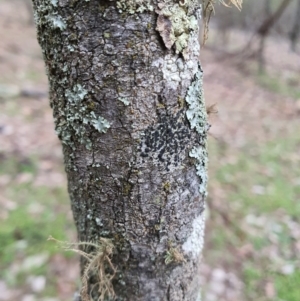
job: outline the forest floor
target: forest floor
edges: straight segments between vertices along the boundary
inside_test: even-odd
[[[202,51],[201,58],[202,66],[205,71],[205,97],[208,105],[217,104],[218,114],[210,115],[211,129],[209,139],[210,162],[209,167],[209,196],[207,200],[207,218],[206,241],[202,267],[203,301],[300,301],[300,263],[300,134],[300,54],[291,53],[285,40],[271,37],[267,42],[266,56],[267,66],[265,73],[258,76],[256,62],[252,60],[239,61],[234,57],[224,55],[224,51],[231,51],[233,40],[235,48],[245,42],[245,35],[239,32],[232,32],[228,46],[220,45],[217,34],[212,30],[209,43]],[[30,22],[30,15],[23,0],[0,0],[0,193],[0,301],[69,301],[80,282],[78,276],[78,259],[74,254],[62,251],[52,242],[47,240],[49,235],[64,241],[77,241],[69,204],[60,143],[55,135],[52,116],[47,97],[47,80],[34,26]]]

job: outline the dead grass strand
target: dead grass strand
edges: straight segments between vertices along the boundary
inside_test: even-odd
[[[203,40],[202,45],[204,45],[208,38],[209,29],[209,25],[210,19],[212,14],[215,14],[215,11],[214,7],[216,0],[202,0],[203,16],[203,28],[204,26],[203,33]],[[240,10],[242,9],[242,6],[243,0],[228,0],[227,2],[224,0],[217,0],[226,7],[230,7],[231,5],[232,4]]]
[[[104,238],[100,238],[99,244],[92,242],[87,242],[71,243],[57,240],[51,236],[47,239],[53,241],[54,241],[60,245],[64,250],[68,251],[72,251],[82,256],[87,260],[87,264],[85,265],[82,277],[82,284],[81,293],[80,293],[82,301],[92,301],[92,294],[95,288],[98,288],[97,293],[98,298],[97,301],[104,301],[107,297],[111,300],[115,300],[115,293],[113,288],[112,281],[116,274],[116,269],[111,261],[111,257],[113,253],[114,246],[111,240]],[[92,247],[96,250],[90,253],[74,248],[74,246],[78,247],[83,246]],[[89,281],[91,277],[96,277],[97,281],[90,289]]]

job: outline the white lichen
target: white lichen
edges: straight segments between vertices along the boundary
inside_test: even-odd
[[[56,7],[58,3],[58,0],[50,0],[51,4]]]
[[[128,106],[130,104],[130,100],[129,102],[128,99],[124,97],[119,97],[118,100],[122,102],[125,106]]]
[[[67,49],[71,52],[75,51],[75,50],[74,46],[70,45],[67,45]]]
[[[183,251],[187,254],[191,254],[192,258],[196,260],[199,256],[202,251],[204,243],[204,239],[205,221],[205,216],[204,212],[194,220],[192,224],[192,231],[190,235],[183,245],[182,246]]]
[[[58,12],[58,0],[46,0],[41,2],[43,3],[37,4],[37,8],[34,12],[34,19],[36,24],[39,25],[45,26],[45,25],[62,30],[66,29],[67,25],[65,21],[62,17]],[[37,11],[39,11],[38,15]]]
[[[96,217],[95,220],[96,224],[99,226],[103,226],[103,224],[100,218]]]
[[[84,89],[82,85],[78,84],[77,84],[71,89],[67,89],[65,92],[65,96],[70,103],[77,105],[81,102],[88,93],[88,91]]]
[[[196,165],[195,163],[196,170],[196,174],[199,176],[200,180],[199,191],[202,195],[207,196],[207,181],[208,183],[207,168],[208,161],[207,154],[208,156],[207,151],[205,146],[198,146],[200,147],[195,147],[189,152],[189,156],[196,159]]]
[[[98,118],[96,117],[94,112],[92,112],[89,114],[95,118],[90,121],[94,128],[99,132],[106,133],[110,126],[109,122],[107,120],[100,116]]]
[[[149,0],[118,0],[117,3],[117,7],[120,13],[124,12],[128,12],[129,14],[142,13],[146,11],[153,11],[154,9],[155,8],[151,5],[151,1]]]
[[[179,85],[188,86],[190,82],[190,78],[196,73],[198,69],[198,65],[197,61],[193,60],[189,60],[185,62],[179,55],[168,54],[163,58],[154,61],[152,64],[153,67],[159,68],[163,74],[163,76],[166,86],[176,91]]]

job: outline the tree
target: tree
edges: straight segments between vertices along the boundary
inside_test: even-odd
[[[237,57],[238,61],[243,62],[250,58],[257,58],[259,66],[259,72],[262,73],[265,71],[265,59],[264,55],[265,43],[270,31],[276,23],[280,18],[288,6],[291,2],[291,0],[282,0],[273,13],[271,10],[271,4],[270,0],[266,0],[264,3],[264,14],[266,17],[260,25],[255,31],[246,45],[242,49],[230,54],[226,56]]]
[[[275,11],[274,13],[270,13],[270,5],[267,1],[265,8],[265,12],[267,16],[267,17],[260,26],[257,30],[256,33],[258,35],[259,39],[259,46],[257,51],[257,55],[259,64],[259,69],[260,73],[263,73],[265,69],[265,62],[264,53],[265,45],[265,41],[271,29],[276,22],[281,16],[291,1],[292,0],[282,0],[282,1]]]
[[[300,0],[298,0],[297,3],[297,8],[296,12],[293,26],[291,31],[290,34],[291,50],[294,52],[296,52],[296,47],[299,34],[300,28]]]
[[[198,25],[199,5],[197,0],[170,0],[166,1],[138,0],[33,0],[37,29],[38,40],[42,49],[49,81],[50,101],[54,116],[56,132],[62,143],[72,209],[80,243],[82,257],[81,269],[84,281],[81,296],[83,300],[125,300],[129,301],[146,300],[192,301],[199,300],[199,260],[203,243],[204,221],[204,198],[206,194],[207,172],[206,136],[209,128],[202,91],[202,70],[199,64]]]
[[[276,22],[281,16],[291,1],[292,0],[282,0],[282,1],[275,11],[275,12],[270,14],[270,5],[266,4],[265,9],[265,10],[267,17],[259,27],[256,32],[259,38],[259,45],[258,49],[257,54],[259,65],[259,70],[261,73],[264,72],[265,66],[264,52],[265,44],[265,40],[267,37],[271,29]]]

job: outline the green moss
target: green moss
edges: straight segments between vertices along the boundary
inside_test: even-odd
[[[181,109],[182,108],[184,107],[184,103],[185,101],[183,100],[185,99],[179,96],[178,97],[178,105]]]
[[[131,184],[127,182],[124,182],[123,187],[123,194],[126,196],[128,196],[132,187],[131,188]]]
[[[186,261],[185,260],[183,254],[179,251],[177,247],[172,247],[172,242],[169,242],[169,246],[167,252],[166,250],[165,259],[165,264],[167,265],[173,263],[179,264]]]
[[[156,105],[157,109],[164,109],[165,107],[165,105],[161,103],[157,103]]]
[[[167,182],[163,184],[163,187],[164,191],[169,192],[171,188],[171,186],[169,182]]]

